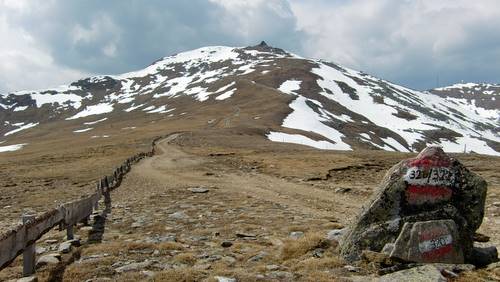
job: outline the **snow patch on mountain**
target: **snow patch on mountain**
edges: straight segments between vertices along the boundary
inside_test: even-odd
[[[215,98],[217,100],[224,100],[231,97],[236,91],[237,89],[235,88],[233,89],[232,89],[220,95]]]
[[[338,146],[327,141],[322,140],[318,141],[314,140],[302,135],[296,134],[290,134],[279,132],[270,132],[267,136],[268,139],[275,142],[291,143],[309,146],[319,149],[330,150],[337,150]]]
[[[113,105],[109,103],[100,103],[100,104],[88,106],[82,111],[71,117],[65,119],[67,120],[71,120],[89,116],[94,115],[98,115],[111,112],[113,111]]]
[[[95,121],[89,122],[84,122],[84,125],[91,125],[99,123],[108,119],[109,118],[103,118]]]
[[[27,143],[22,143],[24,144],[17,144],[4,146],[0,146],[0,152],[10,152],[19,150],[23,148],[23,146],[27,145]]]
[[[19,123],[15,124],[11,124],[15,126],[20,126],[19,128],[12,130],[4,134],[4,136],[6,136],[14,134],[23,130],[25,130],[36,126],[40,123],[31,123],[24,125],[24,123]]]
[[[324,124],[322,121],[327,121],[329,120],[321,116],[313,110],[311,108],[307,103],[320,103],[302,96],[298,96],[289,106],[293,109],[293,112],[284,119],[282,126],[284,127],[317,133],[334,142],[335,142],[335,149],[340,150],[352,150],[351,146],[347,144],[341,139],[344,135],[335,129]]]
[[[280,91],[284,93],[291,94],[295,94],[295,91],[300,90],[300,87],[301,81],[297,80],[288,80],[284,82],[283,82],[278,89]]]
[[[93,129],[94,128],[83,128],[85,129],[75,130],[72,132],[76,133],[81,133],[89,131]]]

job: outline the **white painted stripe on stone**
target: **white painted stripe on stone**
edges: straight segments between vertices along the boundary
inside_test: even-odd
[[[420,185],[443,186],[451,186],[455,181],[455,172],[447,167],[432,167],[428,168],[416,167],[409,167],[403,179],[409,184],[414,185]],[[430,170],[430,174],[426,173]],[[424,170],[426,171],[424,174]]]
[[[422,254],[423,253],[437,249],[450,244],[453,242],[452,235],[448,234],[429,240],[423,241],[419,243],[419,250]]]

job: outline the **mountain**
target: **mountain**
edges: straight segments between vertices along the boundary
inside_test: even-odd
[[[493,118],[500,118],[498,111],[500,108],[500,84],[474,83],[458,83],[453,85],[430,90],[430,92],[441,96],[456,98],[456,101],[463,104],[469,104],[469,107],[478,111],[491,110],[490,112],[483,112],[484,115],[488,115]]]
[[[41,138],[53,129],[77,138],[100,138],[106,135],[96,135],[96,129],[106,125],[109,130],[119,130],[112,125],[127,119],[130,129],[154,122],[169,123],[193,120],[194,127],[216,129],[232,129],[244,134],[256,134],[273,141],[302,144],[322,149],[348,150],[365,149],[378,149],[390,151],[415,152],[430,144],[442,145],[447,152],[471,152],[500,156],[499,86],[481,85],[469,85],[446,87],[423,92],[412,90],[334,63],[303,58],[263,43],[255,46],[238,48],[218,46],[202,48],[162,58],[142,70],[116,75],[106,75],[87,78],[53,89],[7,93],[0,96],[0,144],[25,143],[24,134],[37,128],[37,138]]]

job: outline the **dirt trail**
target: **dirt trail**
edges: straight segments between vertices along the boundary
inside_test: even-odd
[[[226,172],[216,177],[208,177],[205,173],[209,171],[212,163],[210,159],[188,154],[181,150],[178,146],[169,144],[173,140],[179,135],[175,134],[168,137],[157,144],[158,151],[157,155],[142,162],[134,168],[133,173],[143,175],[151,180],[176,186],[216,186],[219,193],[226,193],[239,194],[240,198],[251,197],[276,203],[313,215],[326,216],[338,216],[341,223],[347,219],[343,216],[346,209],[355,209],[359,206],[347,203],[342,197],[335,193],[316,188],[306,183],[302,184],[293,183],[284,179],[258,173],[234,172]],[[335,206],[335,215],[332,213]]]

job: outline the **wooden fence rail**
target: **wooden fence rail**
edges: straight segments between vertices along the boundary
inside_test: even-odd
[[[57,226],[65,227],[67,231],[67,236],[68,240],[73,239],[73,226],[80,222],[86,221],[98,207],[99,200],[103,197],[106,209],[110,211],[111,207],[111,201],[110,192],[120,186],[123,176],[130,171],[132,165],[147,157],[154,156],[156,142],[162,137],[157,137],[152,142],[150,150],[146,152],[139,153],[129,158],[118,167],[114,171],[112,175],[102,177],[97,183],[97,187],[96,192],[90,195],[85,195],[81,199],[63,204],[56,208],[37,216],[29,215],[23,215],[23,223],[0,235],[0,270],[7,266],[19,255],[23,252],[23,276],[29,276],[35,273],[35,245],[36,241],[53,228]]]

